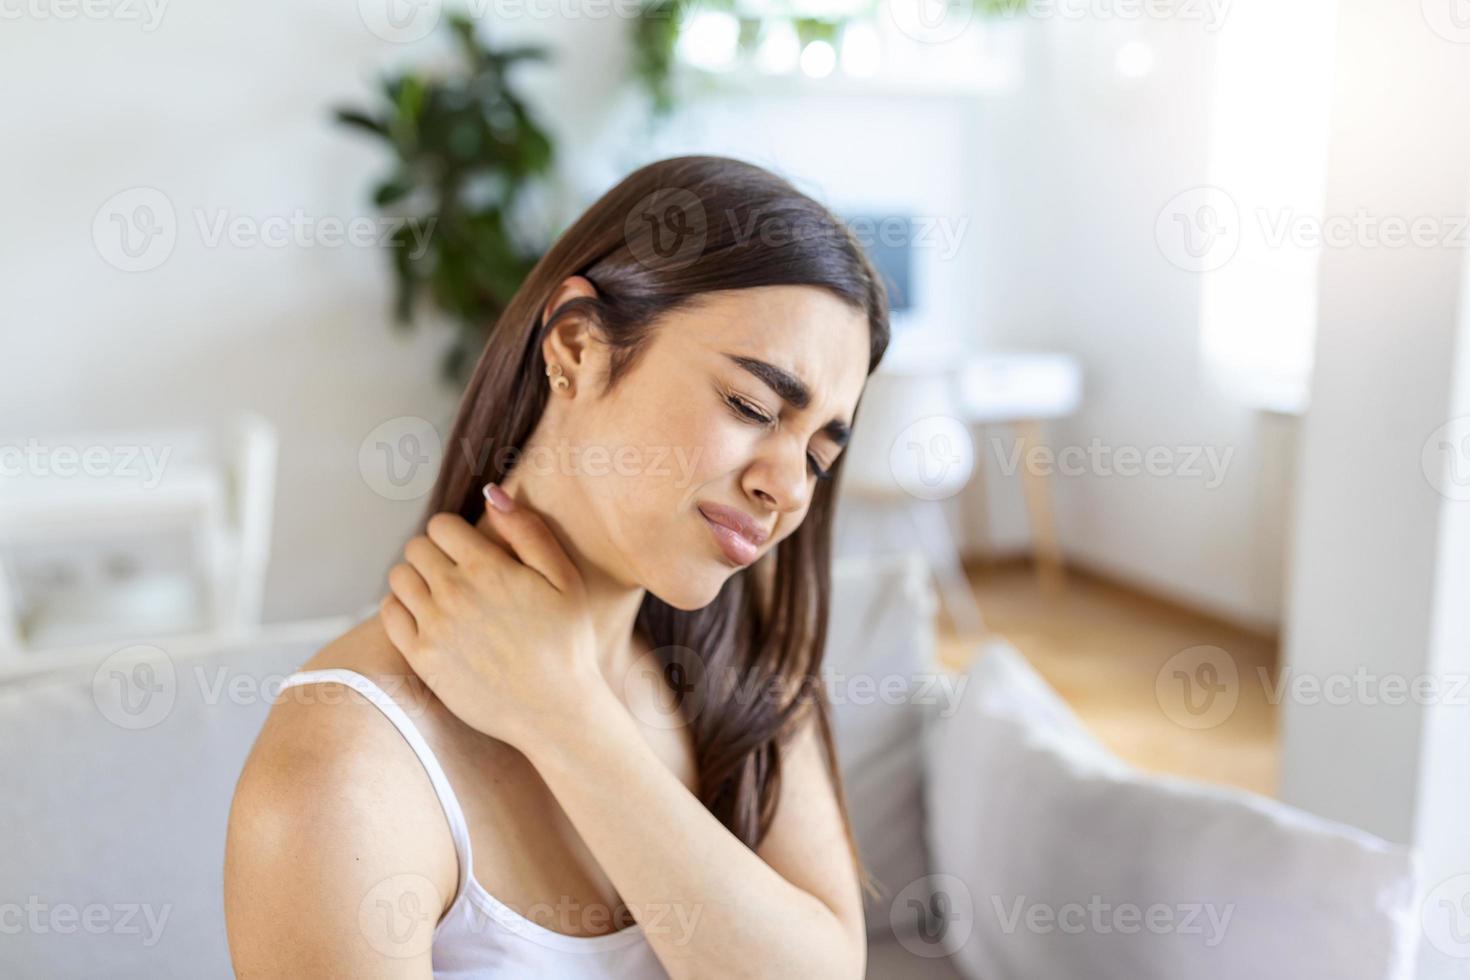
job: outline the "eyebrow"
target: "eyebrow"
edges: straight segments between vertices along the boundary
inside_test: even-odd
[[[724,352],[724,356],[746,370],[771,388],[786,402],[798,410],[804,410],[811,402],[811,392],[807,385],[796,375],[784,369],[755,358]],[[834,417],[822,427],[821,431],[827,435],[840,447],[846,447],[851,433],[850,423]]]

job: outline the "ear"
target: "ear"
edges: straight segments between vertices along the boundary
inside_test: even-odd
[[[543,361],[548,364],[558,363],[575,384],[588,352],[588,346],[592,339],[592,323],[586,316],[568,315],[554,325],[542,341]],[[543,327],[563,305],[572,300],[587,297],[595,298],[598,294],[594,285],[583,276],[571,276],[564,280],[553,292],[543,307],[540,323]]]

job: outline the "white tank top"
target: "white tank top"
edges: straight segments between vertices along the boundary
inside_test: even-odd
[[[413,722],[392,697],[360,673],[343,668],[295,672],[284,681],[281,689],[310,683],[339,683],[352,688],[378,707],[409,744],[426,771],[446,815],[458,857],[459,873],[456,897],[435,928],[431,945],[433,976],[438,980],[483,980],[497,978],[552,977],[561,980],[639,980],[668,977],[637,923],[612,933],[596,936],[573,936],[549,930],[516,912],[489,894],[474,877],[471,845],[462,809],[439,762]]]

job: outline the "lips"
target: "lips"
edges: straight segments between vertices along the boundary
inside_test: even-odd
[[[748,565],[758,557],[760,547],[768,539],[769,533],[746,514],[736,509],[713,503],[702,503],[697,507],[709,526],[716,543],[726,558],[733,564],[740,566]]]

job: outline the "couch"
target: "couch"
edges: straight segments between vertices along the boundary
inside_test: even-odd
[[[869,903],[869,977],[979,979],[1101,977],[1407,980],[1413,880],[1410,856],[1386,843],[1255,797],[1136,773],[1104,751],[1013,650],[993,642],[960,678],[934,667],[934,597],[917,556],[847,557],[835,562],[827,670],[847,797],[864,862],[882,889]],[[139,659],[135,648],[0,683],[0,977],[230,977],[222,912],[221,870],[227,814],[235,781],[279,681],[351,622],[350,618],[268,629],[248,640]],[[1087,925],[1079,932],[1054,922],[1090,896],[1103,896],[1112,908],[1212,899],[1232,909],[1233,932],[1208,948],[1191,936]]]

